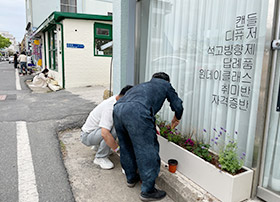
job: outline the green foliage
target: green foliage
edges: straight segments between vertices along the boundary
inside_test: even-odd
[[[241,154],[244,156],[239,157],[237,154],[237,143],[233,141],[229,141],[224,150],[222,150],[219,154],[219,160],[220,166],[222,170],[225,170],[232,174],[234,174],[241,169],[244,163],[244,162],[243,158],[245,157],[245,153]]]
[[[212,160],[212,157],[209,152],[210,145],[208,144],[200,143],[196,143],[196,146],[194,147],[195,149],[194,148],[193,153],[200,157],[209,162]]]
[[[0,36],[0,49],[8,47],[12,44],[11,43],[9,39],[4,37],[1,35]]]
[[[181,145],[181,146],[189,151],[190,151],[201,158],[203,158],[205,160],[210,162],[212,159],[212,157],[209,152],[210,145],[202,142],[194,141],[193,139],[189,138],[184,142],[184,145]]]
[[[184,148],[202,158],[207,161],[211,161],[212,160],[212,156],[210,154],[208,150],[210,146],[209,144],[205,144],[201,142],[193,140],[192,138],[187,138],[177,131],[177,129],[172,129],[170,124],[166,124],[166,121],[157,121],[159,120],[158,117],[156,122],[160,129],[160,135],[167,139],[167,140],[172,142]]]
[[[172,130],[168,133],[167,137],[168,141],[174,142],[175,144],[179,144],[183,142],[183,137],[178,133],[174,130]]]
[[[230,173],[231,174],[236,174],[242,167],[244,163],[244,161],[245,153],[243,153],[239,158],[238,153],[238,151],[237,142],[233,140],[228,142],[227,145],[224,141],[224,139],[232,139],[230,134],[229,134],[227,130],[222,127],[220,127],[220,129],[213,128],[214,133],[215,137],[211,139],[211,142],[220,147],[220,151],[218,155],[218,164],[219,168]],[[239,135],[237,131],[234,131],[235,135]]]
[[[176,143],[174,144],[179,144],[183,142],[183,138],[181,134],[176,130],[178,129],[172,129],[170,124],[166,124],[166,122],[158,122],[160,129],[160,135],[164,137],[170,141]]]
[[[237,143],[233,141],[229,141],[229,143],[225,145],[225,143],[219,145],[224,141],[219,138],[225,138],[226,134],[229,138],[231,136],[227,132],[227,130],[221,127],[219,131],[215,128],[213,128],[214,133],[215,137],[210,140],[214,145],[218,145],[222,146],[222,148],[217,156],[213,156],[213,154],[210,154],[209,149],[212,146],[209,144],[207,144],[200,140],[201,141],[192,139],[192,134],[188,136],[183,135],[175,129],[172,129],[170,124],[167,124],[166,121],[160,121],[158,116],[156,122],[160,129],[160,135],[172,142],[173,142],[193,153],[206,161],[211,162],[213,158],[218,160],[218,162],[212,161],[217,167],[219,163],[219,168],[232,174],[236,174],[240,170],[244,164],[245,153],[241,153],[243,154],[239,158],[237,150],[238,150]],[[207,136],[207,131],[203,128],[203,134]],[[237,135],[237,131],[235,131],[236,136]]]

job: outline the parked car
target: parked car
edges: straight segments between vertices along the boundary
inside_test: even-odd
[[[11,56],[8,58],[9,62],[10,63],[14,63],[14,56]]]

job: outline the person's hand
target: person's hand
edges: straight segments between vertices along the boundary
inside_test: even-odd
[[[171,128],[174,129],[180,122],[181,121],[177,119],[175,115],[174,116],[171,122]]]
[[[119,152],[120,148],[119,145],[115,150],[114,148],[114,152],[117,152],[115,153]]]

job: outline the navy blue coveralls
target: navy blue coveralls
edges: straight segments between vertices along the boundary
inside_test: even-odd
[[[132,182],[138,177],[137,168],[142,181],[141,192],[152,192],[154,189],[155,181],[158,176],[160,169],[159,144],[157,140],[154,115],[160,110],[166,98],[170,102],[170,106],[177,119],[181,119],[183,111],[182,101],[179,97],[170,83],[162,79],[156,78],[152,78],[151,81],[140,84],[135,86],[126,93],[124,97],[120,98],[114,107],[114,111],[113,115],[115,127],[119,141],[120,149],[120,158],[122,167],[125,171],[128,182]]]

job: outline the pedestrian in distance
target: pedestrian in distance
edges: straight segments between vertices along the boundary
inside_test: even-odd
[[[100,166],[103,169],[111,169],[115,166],[108,158],[111,150],[118,152],[120,148],[116,140],[117,135],[114,127],[113,118],[113,106],[120,98],[124,96],[127,91],[133,87],[129,85],[124,87],[118,95],[112,96],[102,102],[91,111],[85,123],[82,128],[81,137],[80,135],[81,142],[87,146],[96,146],[97,150],[93,163]]]
[[[18,62],[19,60],[21,70],[20,72],[20,76],[22,76],[26,74],[27,74],[27,57],[25,51],[22,51],[19,57],[18,58]]]
[[[30,75],[32,74],[33,70],[32,69],[34,65],[33,66],[33,61],[31,56],[32,55],[28,54],[27,59],[27,68]]]
[[[114,107],[113,118],[120,146],[120,158],[121,164],[126,173],[127,187],[134,187],[137,182],[141,180],[142,181],[140,199],[144,201],[159,200],[166,196],[166,191],[155,189],[155,181],[158,176],[160,169],[159,144],[157,140],[156,132],[155,117],[156,113],[160,110],[166,98],[170,103],[171,110],[175,112],[171,125],[174,129],[179,124],[183,111],[182,101],[178,96],[175,90],[171,85],[169,76],[163,72],[159,72],[154,74],[149,82],[142,83],[135,86],[123,97],[118,100]]]
[[[14,67],[16,70],[18,63],[18,53],[17,51],[14,55]]]

